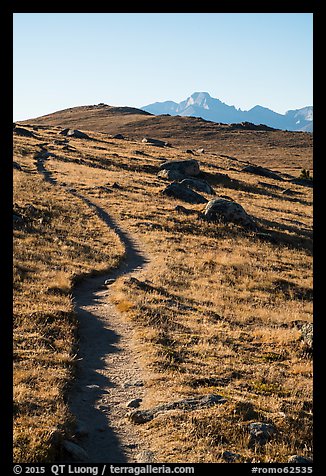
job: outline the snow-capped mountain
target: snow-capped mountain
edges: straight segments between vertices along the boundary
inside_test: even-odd
[[[264,124],[273,128],[294,131],[301,131],[312,132],[313,128],[313,106],[308,106],[300,109],[287,111],[284,115],[275,112],[270,109],[258,105],[247,111],[243,111],[232,106],[227,105],[218,99],[211,97],[209,93],[205,92],[195,92],[185,100],[178,103],[173,101],[157,102],[142,107],[141,109],[156,115],[164,114],[200,117],[209,121],[225,123],[250,122],[254,124]]]

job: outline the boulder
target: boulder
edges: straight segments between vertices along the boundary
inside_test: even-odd
[[[63,129],[59,134],[64,135],[70,137],[85,139],[90,139],[90,137],[86,134],[77,129],[73,129],[65,128],[67,129]]]
[[[215,191],[213,189],[206,181],[190,178],[186,178],[180,182],[181,184],[186,186],[192,189],[194,189],[198,191],[212,195],[215,195]]]
[[[263,445],[264,444],[269,440],[270,440],[273,435],[276,431],[276,428],[271,424],[260,422],[253,422],[248,425],[248,428],[250,436],[250,440],[249,445],[259,444]]]
[[[172,161],[167,161],[161,164],[159,167],[160,170],[170,170],[177,171],[184,176],[198,176],[200,172],[200,169],[198,161],[194,159],[190,159],[186,160]]]
[[[252,165],[247,165],[240,171],[250,173],[270,178],[277,180],[283,181],[283,178],[276,173],[266,168],[260,166]]]
[[[135,424],[141,424],[149,422],[159,414],[174,410],[180,410],[185,412],[208,408],[215,405],[220,404],[224,404],[227,400],[223,397],[219,395],[215,394],[209,394],[207,395],[185,399],[178,401],[171,402],[158,405],[149,410],[134,410],[126,416]]]
[[[172,183],[168,185],[165,189],[161,191],[162,194],[182,200],[186,202],[194,204],[207,203],[207,199],[201,195],[187,187],[181,184],[176,182],[172,182]]]
[[[35,139],[35,136],[33,132],[21,127],[18,127],[16,126],[13,131],[15,134],[26,137],[34,137]]]
[[[142,139],[142,143],[144,143],[160,147],[165,147],[170,145],[169,143],[158,139],[150,138],[146,138],[146,137]]]
[[[175,181],[181,180],[184,179],[185,175],[177,170],[167,170],[163,169],[158,172],[157,176],[166,180]]]
[[[73,129],[69,129],[67,133],[67,136],[76,138],[85,139],[90,139],[90,137],[86,134],[80,131],[81,130]]]
[[[250,228],[257,228],[257,227],[254,221],[246,212],[241,205],[233,201],[222,198],[218,198],[212,200],[208,202],[205,208],[203,215],[204,219],[211,221],[218,221],[220,220],[228,222],[232,222],[239,225]]]

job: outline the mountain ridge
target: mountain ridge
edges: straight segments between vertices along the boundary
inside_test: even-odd
[[[155,115],[167,114],[174,115],[198,117],[214,122],[221,123],[226,123],[249,122],[257,125],[264,124],[270,127],[283,130],[313,132],[313,106],[306,106],[302,108],[288,111],[283,115],[263,106],[257,105],[247,111],[243,111],[227,104],[216,98],[211,97],[209,93],[205,92],[195,92],[190,96],[179,103],[170,100],[162,102],[157,102],[146,105],[140,108],[140,109]]]

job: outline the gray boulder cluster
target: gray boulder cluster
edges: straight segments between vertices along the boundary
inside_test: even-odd
[[[169,161],[162,163],[159,168],[158,177],[172,182],[161,191],[162,195],[175,198],[191,204],[207,204],[200,217],[208,221],[215,222],[223,221],[226,222],[232,222],[243,227],[256,229],[257,227],[253,218],[247,214],[241,205],[233,201],[231,198],[219,197],[209,200],[198,192],[208,195],[216,195],[216,193],[209,183],[200,177],[201,173],[199,163],[194,159],[186,159],[188,160]]]
[[[142,139],[142,143],[143,143],[156,146],[159,147],[169,147],[170,145],[169,143],[161,140],[152,138],[145,137]]]
[[[69,137],[71,137],[83,139],[90,139],[90,137],[85,133],[77,129],[73,129],[65,128],[67,129],[63,129],[59,134]]]

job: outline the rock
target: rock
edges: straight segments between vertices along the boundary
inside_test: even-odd
[[[204,408],[207,408],[217,404],[223,404],[227,401],[225,398],[219,395],[214,394],[210,394],[204,396],[180,400],[180,401],[171,402],[159,405],[149,410],[135,410],[128,415],[129,419],[136,424],[142,424],[150,421],[160,413],[164,413],[168,411],[175,410],[191,411]]]
[[[111,186],[111,188],[118,189],[119,189],[119,190],[123,188],[123,187],[116,182],[114,182]]]
[[[66,136],[69,130],[69,128],[66,128],[64,129],[57,134],[64,135]]]
[[[200,148],[195,151],[198,153],[204,153],[205,152],[203,148]]]
[[[122,384],[122,387],[124,388],[135,387],[133,386],[137,387],[141,387],[144,386],[144,383],[141,381],[137,381],[133,382],[126,382]]]
[[[283,178],[276,173],[266,168],[260,166],[252,165],[248,165],[241,169],[241,172],[245,172],[267,177],[277,180],[279,180],[283,181]]]
[[[63,446],[66,451],[71,455],[73,459],[80,461],[87,461],[88,459],[88,455],[84,449],[78,445],[70,441],[66,440],[63,441]]]
[[[67,135],[67,136],[76,138],[85,139],[90,139],[90,138],[86,133],[80,132],[82,131],[75,129],[71,129],[73,130],[68,130]]]
[[[199,175],[200,171],[200,169],[198,161],[194,159],[189,159],[187,160],[171,161],[167,161],[161,164],[159,167],[160,170],[172,170],[177,171],[184,176],[195,176]]]
[[[312,459],[303,457],[299,455],[293,455],[289,457],[288,462],[288,463],[301,464],[312,464],[313,462],[313,460]]]
[[[71,137],[85,139],[90,139],[90,137],[86,134],[76,129],[71,129],[67,128],[58,133],[60,134]]]
[[[124,136],[123,135],[118,133],[118,134],[113,135],[112,138],[117,139],[124,139]]]
[[[186,149],[185,152],[186,153],[190,154],[194,154],[194,152],[190,149]]]
[[[55,154],[45,150],[42,150],[38,155],[37,159],[45,160],[51,157],[55,157]]]
[[[215,195],[215,192],[211,186],[205,181],[192,178],[185,178],[187,179],[183,179],[180,183],[192,189],[194,189],[201,192],[212,195]]]
[[[160,179],[161,178],[172,181],[176,181],[181,180],[185,178],[185,175],[177,170],[167,170],[163,169],[165,170],[160,170],[157,175]]]
[[[114,284],[116,280],[112,278],[105,280],[104,284],[106,285],[110,285]]]
[[[259,422],[249,423],[248,428],[250,435],[250,440],[249,444],[250,446],[256,444],[265,444],[272,436],[276,431],[276,428],[271,424]]]
[[[223,451],[222,455],[221,455],[223,459],[227,461],[228,462],[234,462],[239,459],[240,459],[241,456],[239,454],[231,452],[232,451]]]
[[[13,161],[13,168],[17,170],[22,171],[22,167],[17,162]]]
[[[228,222],[232,222],[245,227],[252,228],[257,228],[255,223],[253,219],[247,214],[241,205],[233,201],[222,198],[218,198],[212,200],[208,202],[205,208],[203,216],[206,220],[211,221],[215,221],[222,220]]]
[[[33,132],[21,127],[18,127],[16,126],[13,131],[15,134],[26,137],[31,137],[35,138],[36,137]]]
[[[201,195],[187,187],[176,182],[173,182],[160,192],[164,195],[182,200],[186,202],[194,204],[207,203],[207,199]]]
[[[160,147],[165,147],[170,145],[169,143],[161,140],[150,138],[146,138],[146,137],[142,139],[142,143],[144,143]]]
[[[150,411],[145,411],[135,410],[133,411],[127,415],[131,422],[135,424],[141,424],[146,423],[152,420],[154,416],[154,414]]]
[[[142,398],[135,398],[137,399],[133,399],[129,401],[126,405],[127,408],[137,408],[139,407],[141,402],[142,402]]]
[[[311,323],[305,323],[301,326],[300,330],[301,334],[301,338],[305,345],[307,349],[307,350],[312,351],[313,349],[313,324]]]
[[[13,223],[17,224],[22,223],[20,224],[24,223],[24,218],[20,215],[13,213]]]

